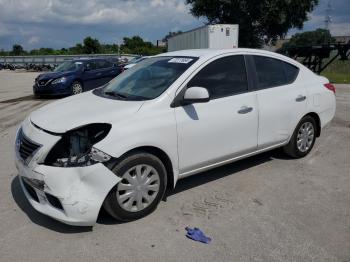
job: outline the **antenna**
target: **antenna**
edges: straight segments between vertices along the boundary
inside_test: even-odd
[[[331,13],[333,9],[331,5],[331,0],[328,0],[325,19],[324,21],[325,23],[325,29],[328,30],[329,30],[330,25],[332,21]]]

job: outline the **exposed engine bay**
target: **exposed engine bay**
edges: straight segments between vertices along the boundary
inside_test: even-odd
[[[108,161],[112,158],[110,156],[92,146],[106,137],[111,128],[111,124],[102,124],[98,123],[96,124],[92,124],[69,131],[62,135],[62,137],[50,151],[45,160],[45,164],[58,167],[70,167],[87,166]]]

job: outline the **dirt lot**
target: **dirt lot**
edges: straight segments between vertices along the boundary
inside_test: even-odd
[[[350,262],[350,85],[337,85],[337,114],[331,125],[326,128],[309,156],[300,160],[285,159],[278,150],[260,155],[185,179],[179,182],[175,191],[169,193],[167,202],[162,202],[156,211],[151,215],[135,222],[118,224],[102,211],[96,226],[92,228],[73,227],[64,225],[36,212],[28,203],[20,189],[16,170],[13,163],[13,146],[15,131],[21,120],[33,110],[54,100],[35,100],[31,95],[31,87],[36,73],[21,73],[0,71],[0,261],[157,261],[331,261]],[[191,241],[185,237],[185,226],[199,227],[213,239],[212,243],[207,245]]]

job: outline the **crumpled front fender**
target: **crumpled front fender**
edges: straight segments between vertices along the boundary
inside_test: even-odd
[[[65,216],[60,217],[50,212],[49,208],[42,210],[37,210],[68,224],[81,225],[91,225],[95,224],[100,209],[106,196],[109,192],[121,179],[118,177],[110,170],[102,164],[99,163],[92,166],[65,168],[41,165],[36,166],[33,171],[42,175],[45,185],[44,191],[58,198],[61,202],[65,212]]]

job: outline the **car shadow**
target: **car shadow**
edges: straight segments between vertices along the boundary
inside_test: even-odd
[[[9,103],[14,103],[26,101],[43,101],[54,100],[56,99],[66,97],[64,96],[43,96],[37,97],[33,95],[27,95],[29,96],[25,96],[9,99],[0,101],[0,103],[4,104]]]
[[[254,156],[204,172],[179,180],[175,188],[167,191],[163,199],[165,202],[167,198],[172,197],[179,193],[228,176],[234,175],[239,172],[265,163],[273,160],[274,159],[281,159],[290,160],[290,158],[285,155],[281,149],[277,149]],[[21,189],[18,175],[12,180],[11,187],[12,195],[15,201],[22,211],[27,214],[31,221],[36,224],[56,232],[69,234],[72,233],[80,233],[92,231],[92,227],[68,226],[36,211],[29,203]],[[108,225],[114,225],[126,223],[127,222],[118,222],[107,213],[102,206],[97,220],[97,224]]]
[[[168,190],[164,199],[166,201],[167,198],[189,189],[191,189],[216,180],[229,176],[234,175],[239,172],[265,163],[276,159],[291,160],[280,148],[253,156],[219,167],[187,177],[178,181],[175,188],[171,190]]]
[[[72,233],[79,233],[88,232],[92,231],[92,227],[70,226],[57,221],[47,216],[40,213],[34,209],[26,198],[21,188],[19,178],[17,175],[11,182],[11,190],[13,198],[18,206],[29,218],[32,222],[38,225],[46,228],[56,232],[69,234]]]

